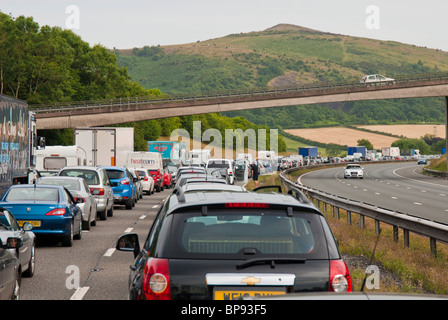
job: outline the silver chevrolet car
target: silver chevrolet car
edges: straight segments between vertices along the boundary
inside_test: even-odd
[[[59,171],[58,176],[62,176],[79,177],[84,179],[88,185],[92,194],[96,200],[97,204],[97,213],[100,220],[106,220],[108,216],[113,216],[114,198],[112,187],[106,171],[104,168],[84,166],[72,166],[70,167],[64,167]]]

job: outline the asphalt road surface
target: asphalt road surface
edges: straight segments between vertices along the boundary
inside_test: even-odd
[[[127,252],[115,251],[115,243],[118,237],[124,233],[133,232],[138,234],[142,244],[145,240],[162,200],[168,196],[171,190],[166,190],[152,195],[144,195],[132,210],[125,210],[124,206],[115,206],[113,216],[104,221],[97,221],[97,226],[92,226],[90,231],[83,231],[82,239],[74,241],[73,247],[62,247],[60,243],[46,239],[38,239],[38,245],[36,249],[36,266],[35,275],[31,278],[22,278],[21,295],[20,300],[127,300],[127,291],[129,267],[133,262],[133,253]]]
[[[343,179],[343,167],[320,170],[308,173],[299,178],[301,183],[307,186],[339,196],[367,203],[388,209],[443,223],[448,224],[448,180],[428,176],[421,174],[422,166],[418,166],[415,162],[402,162],[398,163],[371,164],[364,165],[364,179]]]

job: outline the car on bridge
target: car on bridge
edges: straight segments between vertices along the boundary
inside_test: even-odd
[[[346,292],[352,290],[350,274],[346,265],[340,254],[334,237],[323,214],[303,196],[297,197],[276,192],[263,193],[239,191],[235,192],[220,191],[182,193],[183,188],[178,188],[163,202],[142,248],[135,233],[123,234],[116,242],[116,250],[134,252],[134,261],[129,276],[128,299],[157,300],[183,300],[198,299],[207,300],[238,299],[246,295],[261,296],[314,291]]]
[[[363,168],[358,164],[350,164],[346,166],[344,170],[344,177],[345,179],[350,178],[358,178],[363,179],[364,174],[363,172]]]
[[[363,84],[370,85],[375,84],[373,85],[382,84],[395,84],[396,82],[396,80],[395,79],[386,77],[379,74],[374,74],[370,75],[367,75],[361,78],[360,83]]]

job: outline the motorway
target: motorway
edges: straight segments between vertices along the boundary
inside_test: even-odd
[[[427,176],[421,174],[422,166],[418,166],[415,162],[401,162],[397,163],[369,164],[363,165],[364,171],[364,179],[343,179],[343,167],[326,169],[314,171],[301,176],[298,181],[304,185],[342,197],[378,206],[384,208],[442,223],[448,224],[448,180]]]
[[[151,195],[144,195],[132,210],[125,210],[124,206],[115,206],[113,216],[104,221],[97,221],[96,226],[92,226],[90,231],[83,231],[82,239],[74,241],[73,247],[64,247],[53,241],[38,238],[38,245],[36,249],[36,269],[33,278],[22,278],[21,295],[20,300],[127,300],[127,291],[129,268],[133,261],[133,254],[129,252],[123,252],[115,251],[115,242],[122,233],[134,232],[139,235],[140,243],[144,242],[160,205],[162,200],[168,196],[171,190],[167,190]]]

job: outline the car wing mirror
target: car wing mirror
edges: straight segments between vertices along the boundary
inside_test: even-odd
[[[23,244],[22,240],[19,238],[15,237],[11,237],[7,239],[6,247],[9,249],[15,249],[20,248]]]
[[[118,238],[116,245],[116,250],[122,251],[133,252],[134,252],[134,258],[137,256],[140,251],[140,246],[138,236],[136,233],[129,233],[123,235]]]

